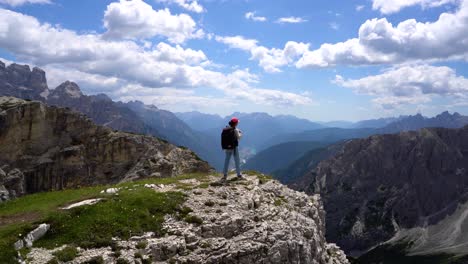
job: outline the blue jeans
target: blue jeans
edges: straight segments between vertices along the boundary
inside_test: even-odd
[[[225,150],[226,156],[225,155],[224,171],[223,169],[224,176],[227,176],[229,165],[231,158],[231,157],[234,153],[234,158],[236,169],[237,175],[239,176],[241,175],[240,166],[240,161],[238,148],[236,147],[235,149],[229,150]]]

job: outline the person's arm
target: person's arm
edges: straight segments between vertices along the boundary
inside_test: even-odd
[[[235,131],[236,138],[239,140],[242,138],[242,131],[236,128]]]

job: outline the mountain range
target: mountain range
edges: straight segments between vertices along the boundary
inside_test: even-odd
[[[438,128],[424,128],[417,131],[402,132],[395,134],[376,135],[363,139],[351,140],[340,144],[334,154],[321,161],[315,166],[311,166],[299,185],[308,193],[319,193],[323,197],[327,221],[327,238],[341,246],[348,254],[358,256],[383,242],[392,245],[404,244],[406,253],[411,252],[416,255],[433,253],[468,254],[464,246],[468,241],[463,231],[468,224],[465,205],[468,197],[468,126],[456,129]]]
[[[221,166],[222,161],[220,148],[202,134],[193,130],[171,112],[159,109],[153,105],[145,105],[141,102],[135,101],[126,103],[114,101],[105,94],[91,95],[84,95],[79,87],[75,82],[66,81],[54,89],[49,89],[47,84],[46,73],[42,70],[36,67],[31,70],[29,66],[12,63],[6,67],[4,63],[0,61],[0,96],[12,96],[25,99],[37,100],[52,105],[69,108],[82,113],[98,124],[107,126],[117,130],[160,137],[169,141],[174,144],[192,149],[201,157],[217,168]]]

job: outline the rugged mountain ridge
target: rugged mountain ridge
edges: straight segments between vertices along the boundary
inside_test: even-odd
[[[459,204],[467,201],[468,191],[468,126],[458,129],[432,128],[394,134],[372,136],[365,139],[352,140],[345,143],[336,155],[319,163],[316,169],[309,173],[309,178],[312,182],[307,191],[311,193],[318,193],[322,195],[327,216],[327,238],[336,243],[349,253],[357,255],[370,248],[393,237],[400,230],[435,224],[454,213]]]
[[[82,114],[67,109],[48,106],[38,101],[28,101],[10,97],[0,97],[0,191],[8,191],[7,195],[14,196],[42,191],[99,184],[105,184],[147,177],[168,177],[190,172],[208,172],[212,169],[208,164],[200,159],[191,150],[179,148],[164,141],[153,137],[114,131],[107,127],[96,125]]]
[[[115,102],[105,94],[91,95],[84,94],[76,83],[68,81],[64,82],[54,89],[49,89],[47,84],[46,73],[39,68],[35,67],[31,70],[29,66],[13,63],[7,66],[0,60],[0,96],[11,96],[19,98],[37,100],[52,105],[71,108],[84,114],[98,124],[103,125],[122,131],[156,136],[167,140],[174,144],[187,147],[193,150],[204,159],[217,168],[221,167],[220,150],[217,141],[209,141],[205,135],[193,130],[171,112],[159,109],[152,105],[145,105],[141,102],[135,101],[127,103]]]

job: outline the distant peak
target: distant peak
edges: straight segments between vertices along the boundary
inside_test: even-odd
[[[98,100],[101,101],[112,101],[112,99],[107,95],[103,93],[100,93],[93,96],[93,97]]]
[[[0,68],[5,68],[5,63],[1,61],[0,62]]]
[[[84,96],[83,95],[80,88],[79,87],[76,83],[68,81],[66,81],[57,87],[54,92],[55,92],[55,94],[65,95],[74,98],[78,98],[82,96]]]
[[[22,65],[14,63],[13,63],[11,64],[7,67],[7,68],[14,71],[29,72],[31,72],[29,65]]]

